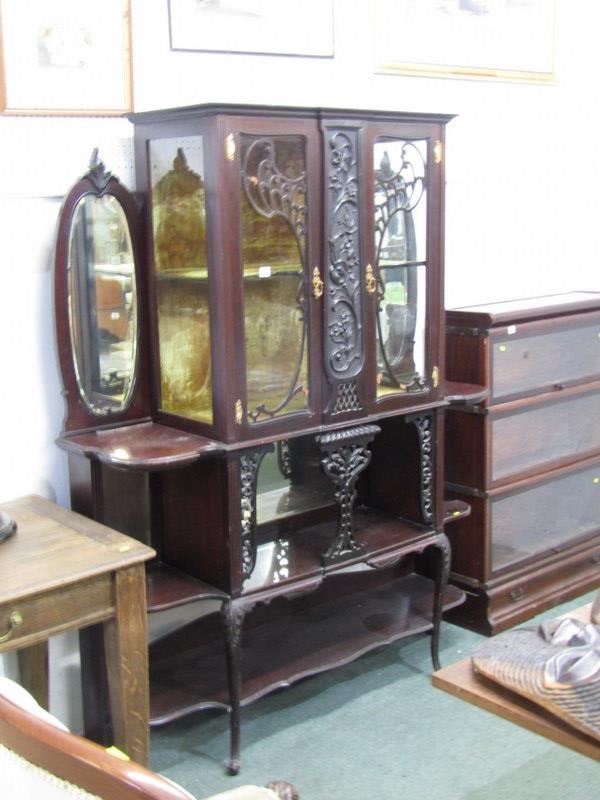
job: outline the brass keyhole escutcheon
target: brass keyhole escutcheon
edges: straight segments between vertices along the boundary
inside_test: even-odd
[[[365,272],[366,278],[366,289],[367,293],[372,294],[376,291],[377,282],[375,277],[373,268],[371,264],[367,264]]]
[[[234,415],[235,413],[235,422],[237,425],[241,425],[243,420],[243,407],[241,399],[238,399],[235,404]]]
[[[313,271],[312,284],[312,291],[314,299],[318,299],[322,296],[323,292],[323,288],[324,284],[321,278],[320,272],[318,267],[315,267]]]

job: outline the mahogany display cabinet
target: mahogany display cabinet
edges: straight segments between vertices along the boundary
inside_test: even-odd
[[[277,108],[205,106],[134,114],[137,189],[145,212],[97,158],[65,199],[58,236],[56,280],[58,343],[68,411],[59,443],[69,454],[73,508],[153,545],[159,556],[147,574],[150,613],[207,600],[219,608],[151,644],[151,720],[157,725],[204,707],[229,709],[232,734],[230,771],[239,769],[239,707],[282,685],[346,662],[371,649],[413,633],[430,631],[436,667],[441,612],[462,602],[463,591],[446,585],[450,555],[444,524],[469,512],[465,502],[444,503],[443,452],[444,415],[448,402],[480,399],[481,388],[444,382],[443,259],[443,168],[444,116]]]
[[[450,614],[452,620],[485,634],[494,634],[570,598],[600,586],[600,293],[575,292],[447,311],[447,372],[452,379],[480,383],[489,388],[488,398],[477,405],[451,408],[446,419],[446,476],[448,493],[471,504],[473,513],[448,531],[454,548],[451,581],[466,590],[467,602]]]

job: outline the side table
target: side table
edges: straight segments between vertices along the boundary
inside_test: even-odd
[[[17,533],[0,545],[0,653],[18,650],[23,684],[40,700],[47,699],[47,639],[52,635],[97,624],[102,625],[114,744],[142,764],[147,764],[149,754],[148,701],[148,655],[145,571],[144,563],[156,554],[151,548],[110,528],[37,496],[28,496],[0,505],[0,509],[17,521]]]

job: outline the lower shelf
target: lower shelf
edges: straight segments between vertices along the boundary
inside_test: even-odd
[[[287,686],[302,678],[340,666],[373,649],[414,633],[431,630],[433,581],[419,575],[411,574],[376,583],[368,576],[361,578],[359,573],[356,580],[361,588],[332,597],[331,591],[320,591],[296,600],[277,599],[269,607],[261,606],[249,615],[242,636],[242,705],[246,705],[280,687]],[[194,711],[212,707],[229,708],[222,622],[214,612],[152,645],[150,649],[151,677],[151,725],[161,725]],[[454,587],[447,587],[444,599],[444,609],[454,608],[464,600],[464,592]],[[330,578],[326,583],[331,584],[343,578]]]

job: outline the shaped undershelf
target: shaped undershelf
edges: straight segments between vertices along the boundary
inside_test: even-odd
[[[218,441],[152,422],[147,421],[121,427],[102,429],[74,435],[63,435],[58,440],[58,444],[65,450],[97,459],[113,467],[152,471],[181,467],[196,462],[198,458],[223,452],[223,445]]]
[[[246,705],[280,687],[288,686],[303,678],[350,662],[371,650],[409,635],[432,629],[433,581],[413,573],[401,576],[393,575],[382,582],[380,573],[370,571],[352,576],[336,576],[329,579],[319,591],[294,600],[279,598],[266,608],[261,605],[246,618],[242,636],[242,705]],[[150,725],[161,725],[193,712],[208,708],[229,708],[223,626],[219,613],[212,613],[153,643],[150,648],[151,678]],[[444,610],[452,608],[463,602],[464,592],[449,585],[444,596]],[[332,596],[331,587],[337,583],[338,593]]]

